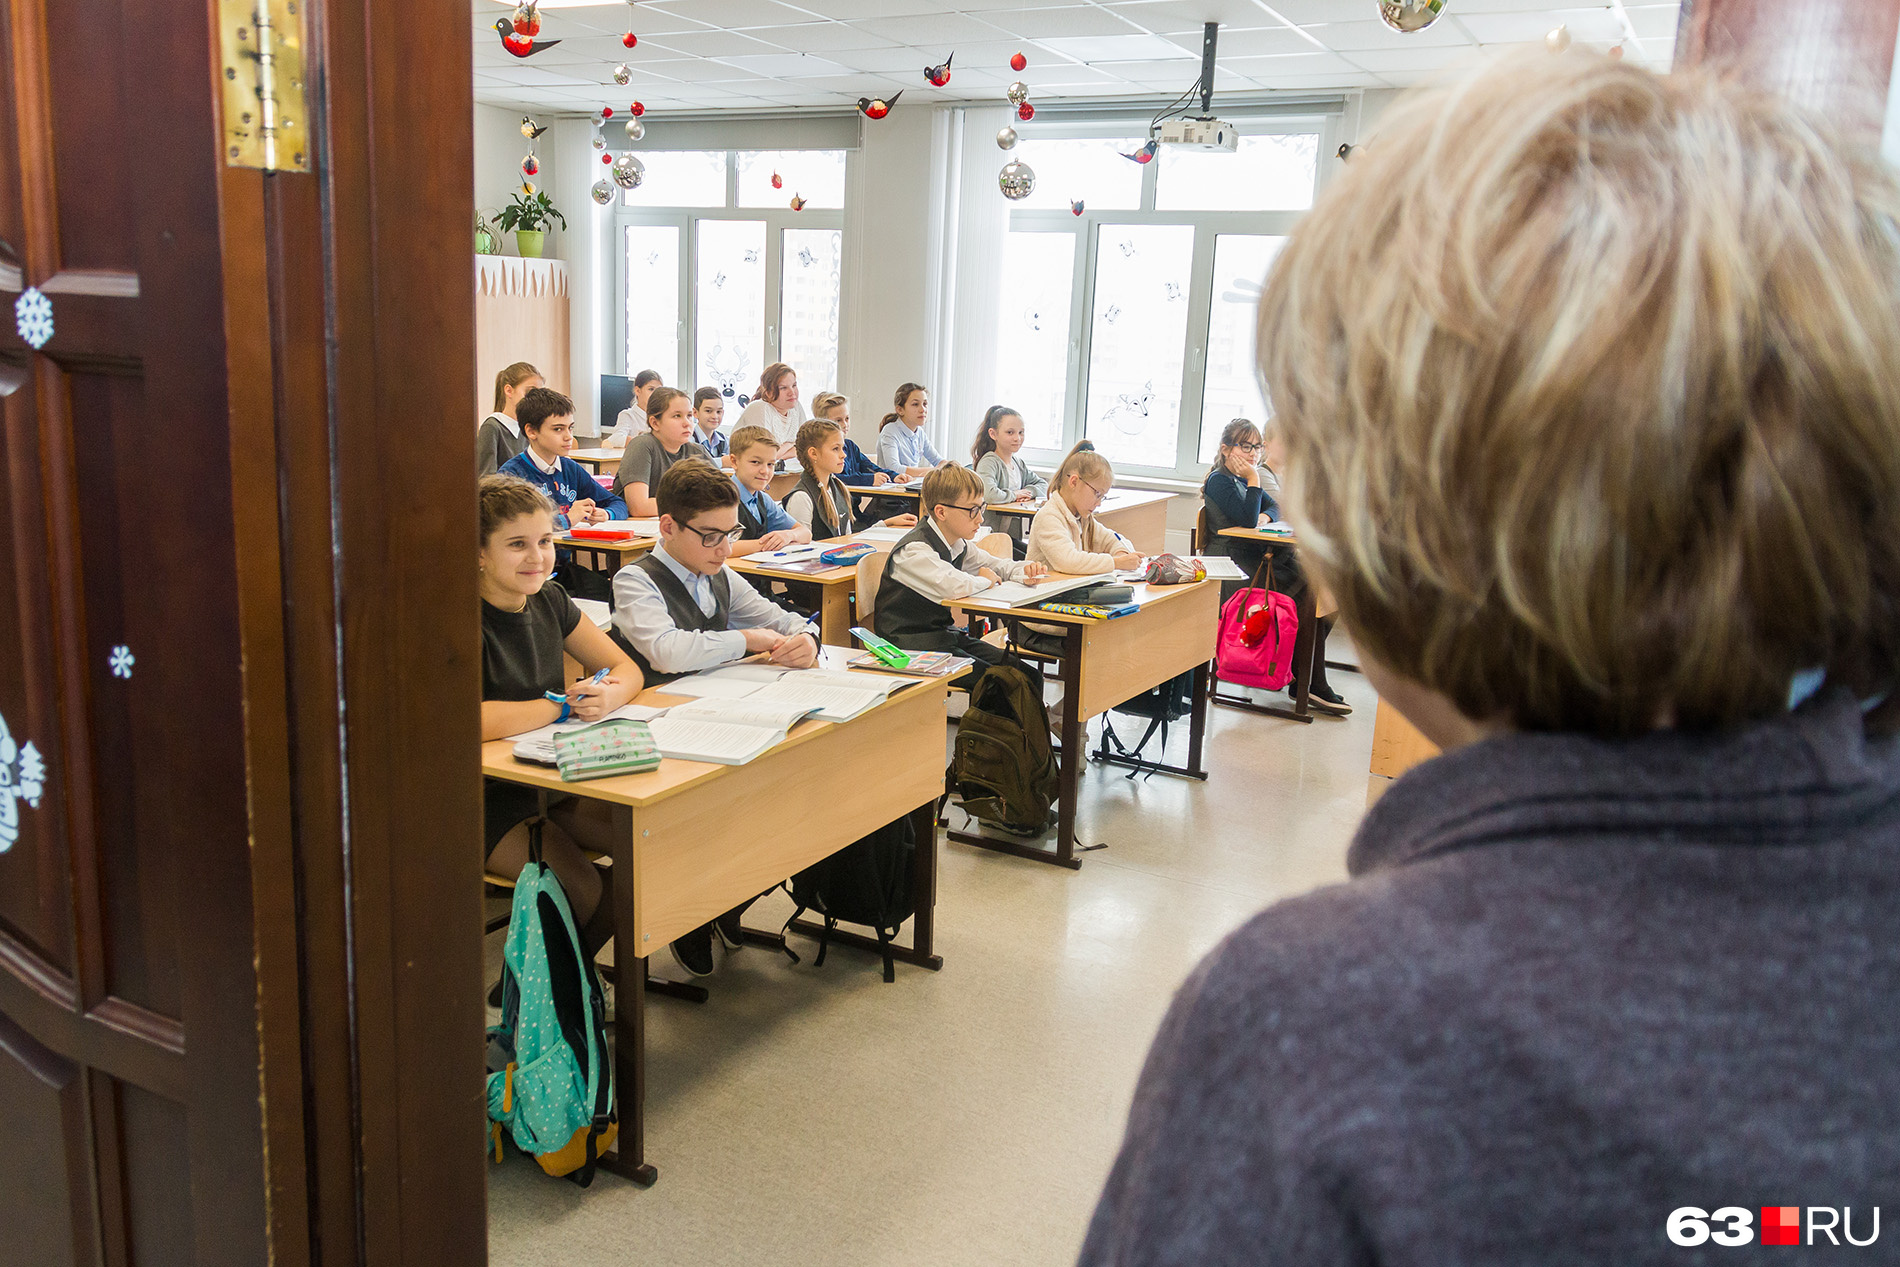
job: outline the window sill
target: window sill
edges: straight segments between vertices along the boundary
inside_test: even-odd
[[[1155,491],[1166,491],[1180,495],[1198,495],[1202,487],[1202,481],[1189,481],[1173,477],[1126,475],[1117,473],[1115,480],[1116,487]],[[1032,470],[1053,480],[1057,465],[1043,465],[1031,462],[1030,466]]]

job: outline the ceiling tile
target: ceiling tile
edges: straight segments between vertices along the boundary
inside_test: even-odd
[[[1179,46],[1161,36],[1144,35],[1045,38],[1039,42],[1054,51],[1090,64],[1150,60],[1199,60],[1198,55],[1190,55]]]
[[[1199,33],[1207,21],[1216,21],[1222,25],[1224,35],[1230,30],[1270,28],[1284,25],[1253,0],[1117,0],[1106,5],[1110,11],[1144,29],[1157,34]]]
[[[765,76],[791,79],[848,74],[853,68],[816,55],[795,53],[774,53],[745,55],[717,59],[720,63]]]
[[[958,41],[995,40],[1000,36],[998,28],[974,16],[951,13],[940,13],[927,16],[884,17],[864,20],[859,25],[893,44],[924,48],[940,48],[947,53]]]
[[[1468,47],[1423,48],[1403,50],[1360,50],[1342,56],[1361,69],[1382,74],[1389,71],[1406,70],[1439,71],[1467,65],[1477,65],[1482,59],[1481,49]]]
[[[1394,31],[1376,18],[1368,21],[1338,22],[1302,27],[1325,47],[1334,51],[1348,53],[1359,50],[1422,47],[1440,47],[1470,43],[1461,29],[1442,21],[1416,32],[1402,34]]]
[[[1248,30],[1221,31],[1217,41],[1217,61],[1223,62],[1230,56],[1253,56],[1321,51],[1312,39],[1292,27],[1274,27]],[[1172,42],[1197,58],[1201,56],[1203,33],[1197,32],[1169,37]]]
[[[828,55],[844,50],[887,49],[893,47],[879,36],[850,24],[841,22],[815,22],[777,28],[771,32],[772,42],[790,50]]]
[[[700,33],[685,33],[656,38],[651,42],[643,41],[641,47],[698,57],[721,57],[778,52],[783,50],[774,44],[740,33],[725,31],[709,31]]]
[[[716,26],[727,30],[780,25],[792,25],[817,20],[810,12],[776,0],[718,0],[715,5],[702,0],[650,0],[635,11],[665,15],[668,19],[691,18],[699,22],[713,19],[716,13]]]
[[[1070,7],[1039,8],[989,12],[983,15],[984,19],[1007,33],[1021,38],[1038,39],[1048,36],[1090,36],[1144,34],[1142,29],[1107,10],[1094,6]]]
[[[1637,36],[1648,42],[1652,38],[1666,42],[1673,41],[1677,30],[1679,15],[1679,4],[1633,6],[1626,9]]]
[[[1558,25],[1566,25],[1574,40],[1586,43],[1613,44],[1625,38],[1625,31],[1613,10],[1606,8],[1564,8],[1522,13],[1470,14],[1461,19],[1474,38],[1486,44],[1513,43],[1528,43],[1541,40]]]

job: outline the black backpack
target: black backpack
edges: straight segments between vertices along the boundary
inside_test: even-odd
[[[1194,671],[1190,670],[1113,707],[1110,711],[1149,720],[1149,727],[1131,749],[1123,746],[1110,721],[1104,720],[1101,753],[1105,754],[1111,745],[1118,754],[1139,762],[1145,745],[1158,733],[1165,750],[1168,725],[1191,713]],[[1143,771],[1138,767],[1128,774],[1131,779]],[[1151,763],[1146,773],[1151,774],[1156,763]]]
[[[825,928],[813,966],[824,965],[830,934],[839,922],[872,927],[883,950],[885,982],[895,981],[894,964],[889,944],[903,922],[914,914],[914,877],[916,838],[909,815],[887,824],[791,877],[786,887],[797,906],[787,927],[808,909],[824,917]],[[787,948],[795,963],[798,957]]]
[[[968,709],[959,722],[949,779],[965,812],[1018,834],[1039,834],[1047,828],[1050,809],[1058,793],[1058,777],[1045,709],[1039,691],[1025,672],[1007,664],[987,668],[971,693]]]

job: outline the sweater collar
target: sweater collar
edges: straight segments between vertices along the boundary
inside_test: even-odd
[[[534,448],[529,444],[523,451],[535,468],[547,475],[556,475],[561,469],[561,461],[558,456],[550,462],[545,462]]]
[[[1861,707],[1848,691],[1836,687],[1796,711],[1737,730],[1713,734],[1666,731],[1618,741],[1564,733],[1514,733],[1497,736],[1433,758],[1398,780],[1367,813],[1348,853],[1348,869],[1355,877],[1468,847],[1583,837],[1709,846],[1796,845],[1838,838],[1870,815],[1900,806],[1900,739],[1866,739]]]

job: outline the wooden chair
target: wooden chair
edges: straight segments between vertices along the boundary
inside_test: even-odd
[[[1204,502],[1197,513],[1196,522],[1190,531],[1190,553],[1198,555],[1203,551],[1205,544],[1213,540],[1214,535],[1211,530],[1207,517],[1207,509]]]

